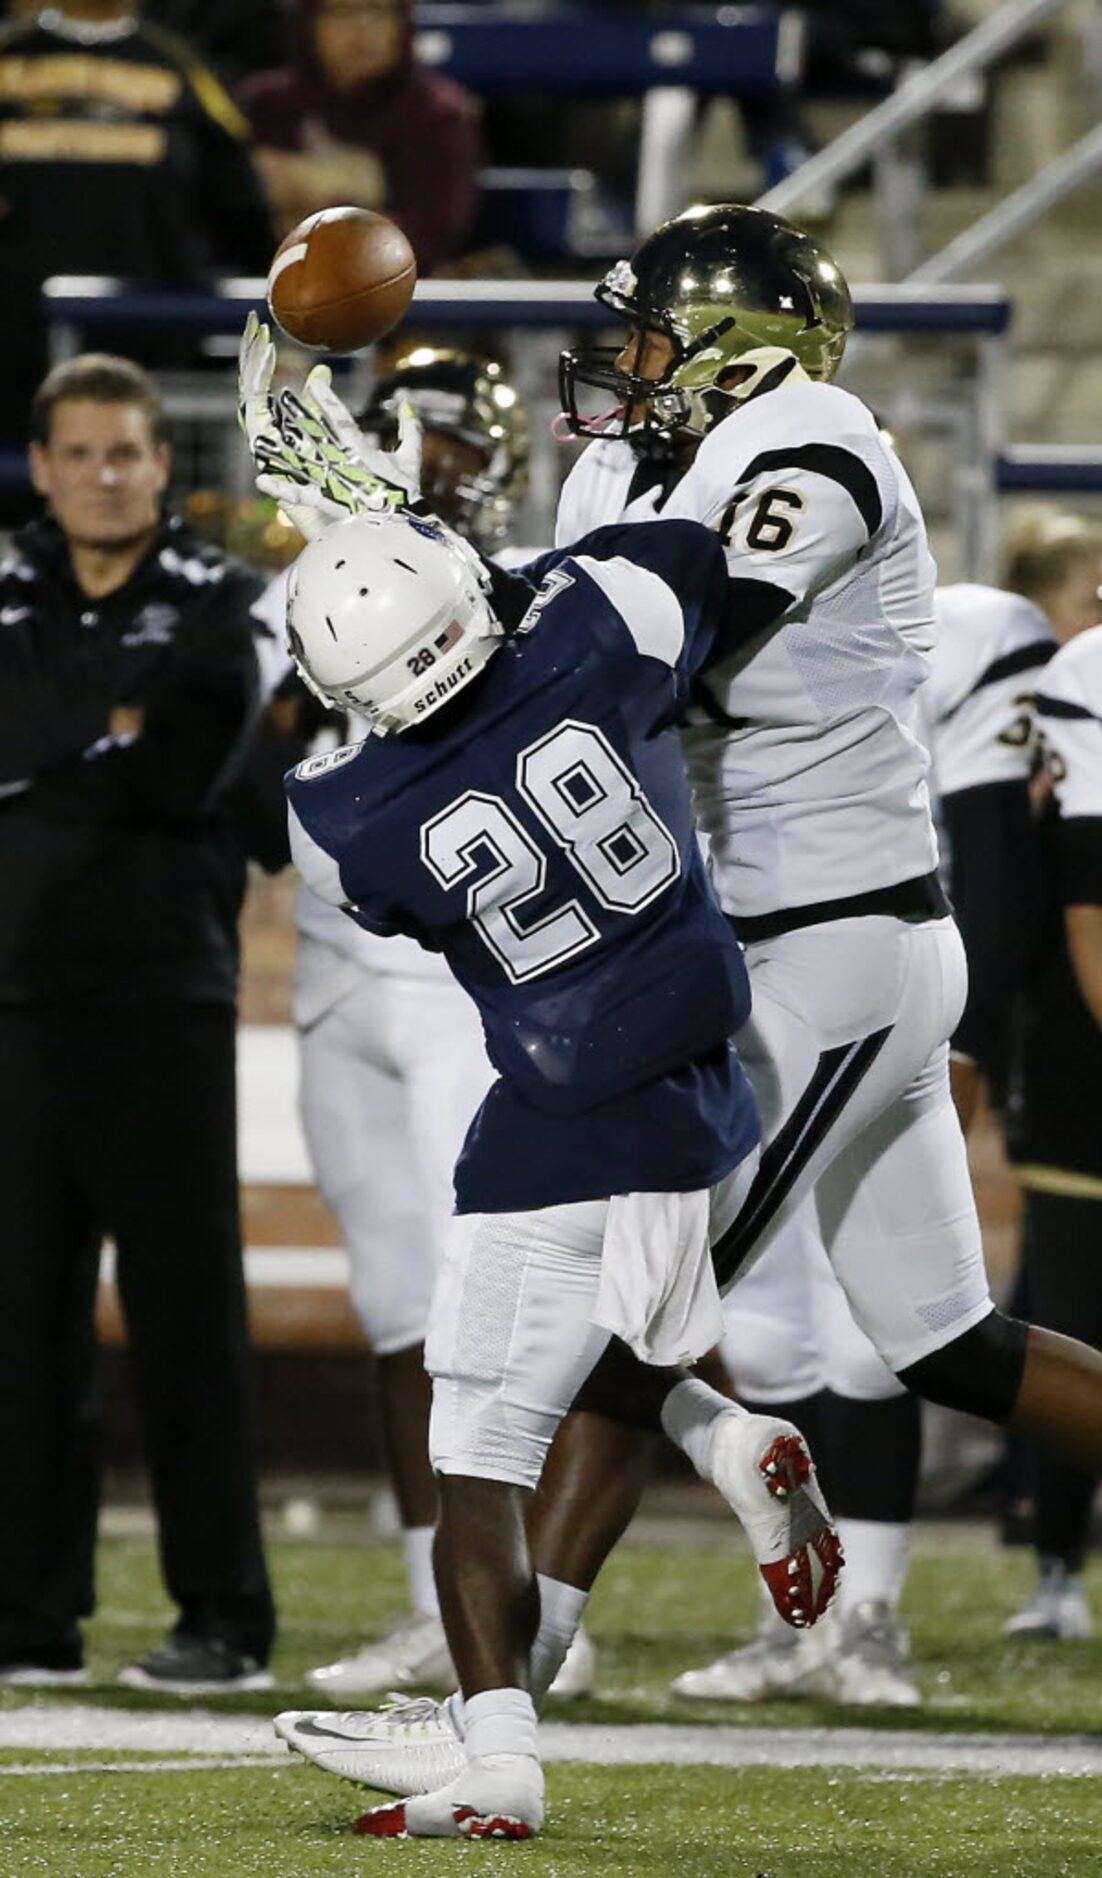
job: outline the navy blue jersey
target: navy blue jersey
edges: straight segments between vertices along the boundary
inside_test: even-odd
[[[749,990],[740,951],[711,893],[696,834],[677,726],[690,684],[723,631],[728,587],[723,551],[715,537],[693,522],[605,528],[525,570],[529,604],[518,626],[459,702],[422,727],[306,761],[288,778],[293,852],[307,881],[373,932],[409,934],[444,957],[481,1012],[489,1055],[500,1076],[471,1127],[455,1177],[460,1211],[518,1210],[636,1190],[685,1191],[713,1184],[742,1159],[758,1136],[752,1098],[727,1041],[749,1014]]]

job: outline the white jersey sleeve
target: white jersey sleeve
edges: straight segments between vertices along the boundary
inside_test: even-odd
[[[921,695],[936,794],[940,797],[989,784],[1027,782],[1034,762],[1033,693],[1043,669],[1057,648],[1046,614],[1025,598],[976,583],[961,583],[940,588],[935,598],[938,636],[930,677]]]
[[[1037,688],[1036,711],[1047,763],[1062,819],[1102,818],[1102,624],[1080,634],[1063,646],[1053,659]]]

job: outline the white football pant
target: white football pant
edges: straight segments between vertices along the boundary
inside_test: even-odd
[[[962,941],[951,919],[911,923],[883,915],[819,924],[746,947],[753,999],[751,1019],[735,1041],[759,1102],[765,1144],[757,1177],[733,1230],[715,1247],[721,1285],[743,1278],[810,1194],[823,1243],[857,1324],[893,1372],[907,1367],[969,1330],[992,1310],[965,1147],[950,1095],[947,1042],[963,1008],[967,977]]]
[[[603,1199],[514,1214],[470,1214],[452,1220],[426,1344],[426,1367],[434,1380],[429,1450],[436,1472],[488,1478],[534,1489],[556,1429],[607,1344],[609,1333],[592,1322],[597,1302],[608,1201]],[[757,1162],[756,1149],[711,1195],[713,1234],[734,1219],[748,1190]]]
[[[768,1405],[804,1400],[826,1389],[853,1400],[870,1402],[896,1398],[906,1391],[855,1322],[844,1294],[823,1248],[813,1196],[781,1226],[764,1255],[729,1289],[724,1300],[726,1328],[721,1355],[741,1397]]]

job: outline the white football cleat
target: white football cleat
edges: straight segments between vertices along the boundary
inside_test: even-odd
[[[814,1465],[804,1439],[790,1422],[765,1415],[731,1412],[717,1415],[704,1471],[735,1512],[745,1530],[776,1609],[785,1622],[800,1629],[814,1624],[831,1603],[844,1560],[841,1546],[817,1484]]]
[[[401,1796],[422,1794],[447,1785],[468,1765],[450,1703],[422,1698],[399,1700],[372,1711],[333,1713],[329,1711],[285,1711],[274,1718],[275,1733],[293,1750],[320,1769],[360,1785]]]
[[[909,1634],[886,1599],[867,1599],[841,1613],[837,1646],[823,1668],[822,1686],[814,1692],[832,1701],[846,1705],[912,1708],[921,1706],[922,1696],[911,1665]]]
[[[794,1630],[781,1619],[770,1602],[751,1641],[699,1669],[686,1671],[671,1683],[671,1694],[689,1700],[751,1703],[773,1699],[793,1699],[821,1696],[822,1690],[816,1685],[836,1635],[836,1622],[831,1612],[812,1629]]]
[[[417,1613],[402,1621],[388,1632],[351,1655],[308,1672],[305,1681],[311,1689],[340,1708],[349,1698],[435,1686],[451,1688],[456,1680],[441,1618]]]
[[[544,1817],[544,1776],[539,1761],[528,1755],[500,1754],[471,1760],[459,1776],[442,1789],[371,1809],[356,1822],[356,1832],[384,1838],[415,1837],[527,1840],[539,1833]]]
[[[29,1661],[13,1661],[0,1665],[0,1686],[16,1688],[79,1688],[87,1686],[89,1680],[86,1668],[60,1669],[51,1668]]]
[[[590,1694],[595,1686],[597,1651],[585,1628],[579,1627],[560,1668],[547,1691],[548,1699],[571,1700]]]
[[[1028,1638],[1046,1638],[1056,1641],[1078,1641],[1090,1638],[1093,1628],[1091,1614],[1079,1575],[1070,1573],[1060,1561],[1054,1561],[1043,1566],[1038,1583],[1027,1602],[1004,1625],[1004,1635]]]

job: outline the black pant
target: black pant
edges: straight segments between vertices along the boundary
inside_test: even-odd
[[[1028,1280],[1031,1319],[1040,1326],[1078,1339],[1102,1350],[1102,1200],[1078,1198],[1026,1190],[1023,1260]],[[1039,1555],[1062,1559],[1072,1571],[1080,1569],[1087,1544],[1096,1477],[1046,1455],[1037,1457],[1034,1544]]]
[[[0,1249],[0,1660],[52,1645],[93,1608],[97,1489],[94,1301],[101,1239],[114,1237],[159,1530],[163,1574],[184,1628],[220,1637],[265,1662],[271,1646],[275,1620],[260,1536],[254,1459],[250,1364],[236,1176],[234,1014],[227,1006],[170,1004],[0,1011],[0,1193],[3,1203]]]

